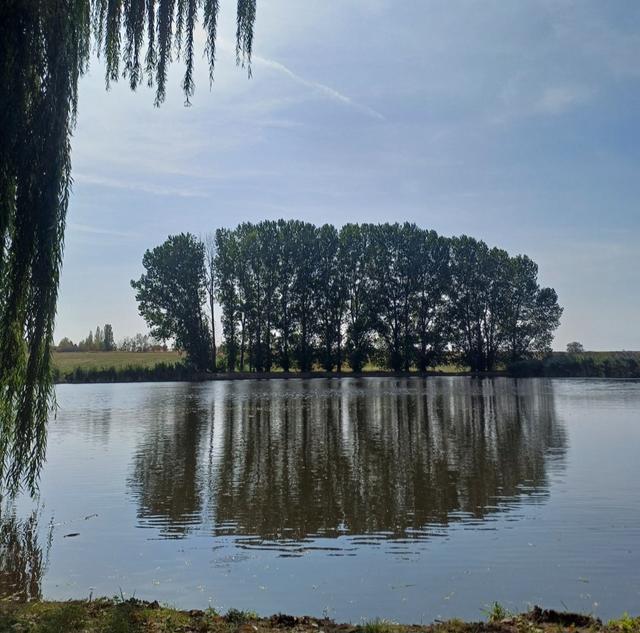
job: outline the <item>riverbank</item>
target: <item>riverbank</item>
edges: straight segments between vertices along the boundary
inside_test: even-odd
[[[348,368],[341,372],[328,372],[319,370],[310,372],[293,372],[275,371],[258,373],[254,372],[236,372],[198,373],[187,367],[176,352],[125,353],[119,352],[97,353],[59,353],[54,356],[54,381],[59,384],[152,382],[281,379],[344,378],[434,376],[514,377],[615,378],[640,379],[640,352],[587,352],[580,354],[570,354],[555,352],[543,359],[529,359],[510,364],[502,371],[474,373],[453,364],[436,367],[431,371],[421,373],[416,371],[396,372],[380,369],[371,365],[361,372],[351,372]]]
[[[516,362],[508,365],[508,374],[514,377],[545,377],[556,378],[560,377],[573,378],[624,378],[631,379],[640,378],[640,352],[621,352],[586,352],[575,354],[556,352],[542,359],[529,359]]]
[[[375,370],[360,372],[325,372],[321,371],[307,372],[236,372],[200,373],[194,372],[181,365],[174,366],[157,366],[153,368],[124,368],[119,370],[111,369],[77,370],[65,376],[55,378],[57,384],[123,383],[138,382],[179,382],[188,381],[192,382],[258,380],[316,379],[367,378],[397,378],[439,376],[461,376],[492,377],[509,376],[507,372],[494,372],[474,373],[466,371],[432,371],[423,373],[415,372],[396,372],[380,370]]]
[[[331,620],[278,614],[267,618],[260,618],[256,614],[232,609],[222,616],[213,610],[181,611],[160,605],[156,602],[146,602],[134,599],[124,601],[103,599],[83,601],[57,602],[13,602],[5,600],[0,602],[0,631],[39,633],[208,633],[474,633],[558,633],[565,630],[574,633],[640,633],[640,617],[635,618],[625,615],[621,618],[605,624],[591,616],[536,608],[527,613],[512,616],[496,603],[486,611],[487,620],[483,622],[467,622],[453,620],[424,625],[401,625],[378,619],[354,624],[338,624]]]

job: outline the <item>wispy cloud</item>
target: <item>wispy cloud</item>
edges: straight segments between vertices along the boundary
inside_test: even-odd
[[[133,232],[110,229],[80,223],[68,222],[67,227],[70,231],[85,234],[110,236],[128,238],[139,237],[139,234]]]
[[[559,82],[546,84],[536,73],[519,72],[508,80],[499,95],[490,119],[494,123],[507,123],[521,118],[545,116],[550,117],[559,116],[584,105],[596,95],[595,90],[585,83],[567,83]]]
[[[161,186],[150,183],[118,179],[79,173],[74,173],[74,181],[84,184],[94,185],[111,188],[138,191],[163,196],[172,196],[188,198],[208,198],[209,196],[205,193],[191,189]]]
[[[302,77],[280,62],[256,55],[252,57],[254,63],[265,66],[283,74],[299,84],[334,101],[345,105],[378,120],[385,120],[384,115],[376,110],[364,104],[359,103],[350,97],[324,84]]]
[[[569,110],[586,102],[591,95],[592,92],[581,86],[556,86],[545,89],[533,106],[533,110],[538,113],[553,115],[559,115]]]

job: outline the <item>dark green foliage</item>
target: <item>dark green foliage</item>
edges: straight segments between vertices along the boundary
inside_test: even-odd
[[[471,367],[471,371],[492,371],[501,357],[506,356],[511,362],[535,354],[539,354],[549,350],[553,334],[559,323],[562,311],[557,302],[557,295],[552,288],[540,288],[537,281],[538,266],[526,256],[510,257],[505,251],[495,248],[489,249],[485,243],[466,236],[451,239],[450,252],[450,285],[448,314],[451,320],[453,348],[461,353],[463,362]]]
[[[340,230],[340,266],[344,277],[346,308],[346,331],[345,344],[347,359],[353,371],[360,372],[368,360],[372,347],[371,323],[372,311],[370,307],[373,294],[372,284],[368,274],[368,258],[370,254],[370,225],[347,224]]]
[[[319,228],[318,235],[317,288],[315,297],[316,313],[318,333],[318,359],[324,371],[332,371],[335,366],[339,372],[343,362],[342,329],[345,316],[346,305],[345,278],[344,272],[341,268],[340,255],[340,244],[339,233],[333,226],[326,224]]]
[[[354,371],[360,371],[370,359],[395,371],[408,371],[416,366],[422,372],[451,356],[476,371],[493,371],[499,362],[519,360],[548,350],[562,311],[553,289],[538,287],[536,264],[525,256],[511,258],[506,252],[465,236],[448,240],[413,224],[345,225],[339,231],[328,224],[318,228],[302,221],[243,223],[234,230],[219,230],[216,235],[215,281],[221,307],[228,370],[269,371],[274,363],[288,372],[294,365],[306,373],[318,364],[327,371],[340,370],[345,359]]]
[[[166,363],[162,362],[150,367],[131,365],[125,367],[93,368],[76,367],[73,371],[64,373],[56,369],[53,376],[55,383],[91,383],[146,382],[180,381],[197,379],[199,373],[191,366],[184,363]]]
[[[53,403],[50,356],[63,247],[66,212],[71,186],[70,139],[77,111],[78,79],[87,69],[92,37],[106,64],[106,83],[125,77],[133,90],[144,79],[156,88],[156,105],[165,100],[167,71],[173,56],[182,56],[186,68],[182,85],[187,103],[193,94],[194,34],[200,11],[207,34],[206,50],[212,79],[219,0],[34,0],[3,0],[0,4],[0,202],[0,486],[15,492],[24,482],[34,492],[46,442],[46,422]],[[250,68],[256,0],[239,0],[237,8],[237,62]]]
[[[318,324],[316,308],[316,300],[318,285],[318,265],[320,258],[318,235],[316,227],[307,223],[298,223],[295,235],[295,250],[297,256],[293,270],[292,312],[296,329],[296,339],[295,356],[298,368],[305,373],[312,370],[314,359],[314,350]]]
[[[255,613],[257,612],[239,610],[234,608],[230,608],[227,612],[224,617],[225,621],[234,624],[239,625],[247,622],[259,620],[259,616]]]
[[[416,277],[415,322],[417,344],[415,352],[418,370],[424,372],[444,358],[445,350],[450,334],[450,324],[447,313],[447,292],[450,282],[449,260],[450,256],[450,241],[437,235],[435,231],[428,231],[419,244],[415,273]]]
[[[550,377],[590,377],[613,378],[640,378],[640,358],[637,353],[598,353],[577,355],[562,353],[554,353],[540,360],[536,359],[522,360],[508,364],[508,372],[512,375],[518,377],[545,376]]]
[[[509,363],[507,370],[510,375],[516,377],[538,377],[544,375],[544,362],[539,359],[524,359]]]
[[[584,352],[584,347],[581,343],[577,341],[574,341],[569,343],[568,342],[566,350],[568,354],[580,354]]]
[[[115,349],[115,344],[113,330],[111,324],[105,324],[103,332],[103,344],[102,349],[105,351],[111,351]]]
[[[394,371],[408,371],[414,360],[415,327],[414,322],[419,278],[417,272],[425,235],[417,226],[408,223],[403,225],[370,225],[367,229],[370,235],[369,253],[367,257],[368,275],[371,285],[370,316],[372,324],[385,350],[386,364]]]
[[[104,329],[97,327],[95,333],[90,331],[87,337],[79,342],[77,346],[72,343],[68,338],[63,338],[57,347],[57,351],[111,351],[115,349],[115,344],[113,334],[113,327],[109,324],[105,324]]]
[[[140,314],[151,329],[152,336],[160,340],[174,339],[177,348],[186,351],[188,362],[198,371],[213,369],[214,359],[211,353],[211,341],[210,326],[203,308],[206,298],[205,256],[203,243],[189,233],[169,237],[163,244],[144,254],[143,263],[146,272],[137,280],[130,283],[135,290]]]
[[[71,352],[78,351],[78,346],[72,341],[68,337],[63,337],[60,341],[56,349],[60,352]]]

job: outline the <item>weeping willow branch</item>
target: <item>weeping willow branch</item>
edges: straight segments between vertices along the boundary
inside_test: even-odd
[[[87,69],[92,44],[105,63],[107,86],[123,77],[134,91],[143,80],[156,88],[155,105],[160,105],[165,99],[168,70],[173,58],[182,56],[185,70],[181,84],[187,105],[194,92],[195,34],[200,16],[206,37],[205,49],[211,82],[213,78],[219,0],[3,0],[0,7],[0,490],[15,493],[24,486],[35,493],[46,446],[46,424],[55,404],[51,376],[51,348],[63,249],[66,212],[71,188],[70,140],[77,114],[79,78]],[[236,62],[250,71],[256,5],[254,0],[237,0]]]

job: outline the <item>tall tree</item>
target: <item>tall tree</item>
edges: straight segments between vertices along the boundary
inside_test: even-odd
[[[319,254],[316,227],[309,223],[298,222],[294,234],[296,258],[296,265],[294,271],[292,302],[292,310],[296,324],[296,345],[295,354],[299,370],[307,372],[312,370],[314,357],[314,340],[317,329],[317,314],[315,308],[315,297],[317,289],[317,266]]]
[[[339,259],[340,253],[340,243],[338,231],[333,226],[326,224],[318,230],[318,243],[316,308],[318,320],[319,358],[321,364],[326,371],[331,371],[334,366],[341,372],[343,350],[342,339],[342,329],[346,306],[346,300],[344,272],[341,268]]]
[[[94,345],[93,349],[96,351],[103,351],[104,347],[104,337],[102,329],[97,325],[96,330],[94,337]]]
[[[215,234],[208,233],[203,240],[205,256],[205,280],[209,311],[210,333],[211,343],[212,365],[213,370],[216,371],[217,367],[217,350],[215,324],[216,277],[215,272],[216,251]]]
[[[140,279],[130,282],[136,293],[139,312],[151,329],[152,336],[161,340],[175,339],[176,346],[186,352],[188,361],[200,372],[212,369],[210,337],[204,309],[206,294],[204,246],[197,238],[188,233],[169,237],[161,246],[146,251],[143,257],[144,272]]]
[[[222,312],[221,316],[222,330],[225,346],[226,369],[230,372],[235,371],[238,361],[239,352],[238,325],[239,302],[236,281],[236,263],[238,255],[238,247],[235,232],[227,229],[218,229],[215,235],[216,251],[214,271],[217,296],[220,303]]]
[[[421,232],[416,225],[407,223],[402,225],[396,223],[371,226],[372,241],[370,245],[371,252],[367,259],[373,286],[372,295],[375,328],[384,345],[386,364],[395,371],[403,370],[408,371],[413,360],[415,331],[413,319],[417,287],[418,257],[420,253]]]
[[[275,362],[288,372],[294,361],[303,371],[309,371],[316,360],[327,370],[340,367],[344,356],[355,371],[360,371],[369,357],[379,359],[394,370],[408,370],[415,361],[420,371],[426,371],[453,349],[461,361],[478,371],[493,370],[499,362],[523,357],[547,350],[561,313],[554,290],[537,286],[537,266],[526,256],[511,257],[504,251],[468,237],[446,239],[412,224],[346,225],[339,232],[329,224],[318,228],[296,220],[240,224],[235,230],[219,230],[216,235],[216,292],[222,308],[227,358],[245,360],[252,371],[267,371]]]
[[[451,241],[451,251],[450,318],[454,327],[452,334],[455,348],[461,352],[463,360],[470,366],[472,371],[483,371],[487,369],[487,359],[485,331],[484,326],[488,308],[489,286],[490,280],[488,276],[490,256],[488,247],[485,243],[464,235]]]
[[[105,324],[103,332],[104,334],[103,347],[104,351],[113,351],[115,348],[113,329],[111,324]]]
[[[188,104],[194,92],[195,29],[200,15],[205,34],[205,47],[211,80],[214,68],[219,0],[138,0],[125,2],[106,0],[3,0],[0,7],[0,204],[0,482],[14,491],[24,482],[34,491],[46,444],[46,423],[52,403],[51,352],[66,217],[71,181],[70,140],[77,112],[79,78],[87,69],[93,35],[96,47],[105,60],[107,84],[123,75],[134,90],[144,79],[156,88],[156,105],[165,99],[168,70],[172,57],[182,57],[185,69],[181,84]],[[237,0],[236,62],[250,67],[257,0]]]
[[[509,260],[508,277],[508,288],[504,298],[504,332],[505,350],[510,361],[521,359],[536,353],[544,353],[551,349],[552,334],[559,325],[562,309],[558,304],[557,295],[552,288],[540,288],[537,278],[538,274],[538,265],[525,255],[519,255]]]
[[[372,296],[371,281],[367,274],[367,258],[370,253],[370,229],[365,225],[345,224],[340,231],[340,254],[339,263],[344,275],[347,311],[346,342],[347,359],[352,370],[357,372],[362,370],[368,359],[371,348],[371,309],[370,304]]]
[[[450,326],[447,317],[447,292],[449,285],[449,241],[445,238],[438,236],[435,231],[425,231],[419,245],[419,251],[416,262],[417,289],[416,293],[415,316],[417,344],[416,354],[418,370],[424,372],[442,358],[444,350],[449,340]]]
[[[261,325],[262,332],[261,337],[260,362],[257,366],[259,370],[266,371],[270,370],[274,361],[274,334],[277,321],[277,312],[278,302],[277,298],[278,280],[278,252],[276,246],[278,242],[278,226],[276,222],[270,221],[263,221],[257,227],[257,261],[258,275],[260,279],[259,309],[263,314]]]
[[[291,221],[279,220],[275,249],[277,253],[277,295],[276,328],[276,357],[277,361],[284,371],[288,372],[291,368],[293,361],[294,334],[295,330],[292,300],[294,293],[295,268],[297,264],[295,237],[297,221]]]

